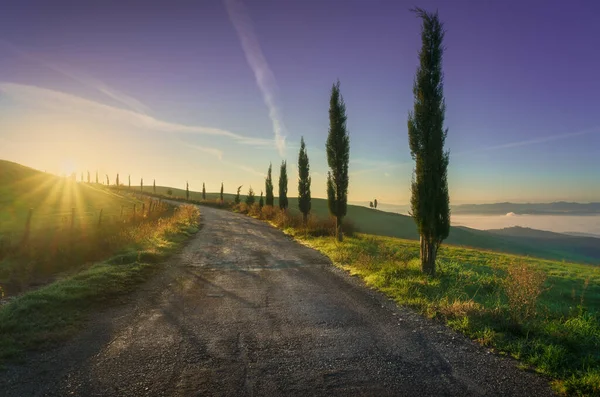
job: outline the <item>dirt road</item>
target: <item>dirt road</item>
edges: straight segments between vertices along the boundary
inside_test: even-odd
[[[351,396],[477,396],[482,395],[523,396],[552,395],[546,381],[537,375],[518,370],[514,361],[497,357],[459,335],[406,309],[398,308],[380,295],[365,288],[355,279],[334,268],[324,256],[292,241],[279,231],[251,218],[209,208],[202,208],[203,228],[186,248],[169,262],[165,271],[128,298],[129,302],[98,314],[86,330],[64,347],[29,357],[26,365],[11,367],[0,373],[0,394],[7,396],[146,396],[315,396],[328,395]]]

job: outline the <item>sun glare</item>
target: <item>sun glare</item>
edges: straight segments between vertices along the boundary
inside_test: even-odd
[[[61,168],[61,174],[65,176],[69,176],[73,173],[77,171],[77,167],[75,163],[72,159],[68,158],[62,161]]]

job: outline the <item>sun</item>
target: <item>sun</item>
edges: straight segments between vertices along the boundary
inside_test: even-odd
[[[70,158],[67,158],[61,161],[61,174],[65,176],[69,176],[77,170],[77,166],[74,160]]]

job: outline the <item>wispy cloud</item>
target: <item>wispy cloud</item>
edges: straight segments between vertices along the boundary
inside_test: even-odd
[[[161,120],[148,115],[107,105],[58,91],[28,85],[0,82],[0,93],[16,101],[46,108],[62,112],[68,112],[107,121],[119,123],[130,126],[169,133],[208,135],[226,137],[240,144],[253,146],[272,145],[272,140],[243,136],[230,131],[217,128],[195,125],[188,125]]]
[[[224,159],[223,158],[223,151],[216,148],[208,147],[201,145],[188,143],[186,142],[180,141],[180,143],[189,148],[214,156],[220,160]]]
[[[263,99],[269,111],[269,116],[273,125],[275,145],[281,155],[284,156],[286,147],[285,136],[285,128],[276,101],[275,94],[277,86],[274,76],[265,58],[258,40],[254,31],[252,22],[243,4],[238,0],[224,0],[229,16],[230,20],[237,32],[248,63],[254,74],[258,86],[263,96]]]
[[[506,149],[540,144],[586,135],[596,132],[600,132],[600,127],[593,127],[593,128],[571,133],[553,135],[532,139],[512,142],[503,144],[484,147],[478,149],[453,153],[450,155],[455,156],[459,156],[487,151]]]
[[[148,114],[150,109],[140,101],[107,85],[99,80],[87,75],[84,73],[64,64],[49,61],[43,57],[18,47],[4,40],[0,39],[2,45],[21,57],[37,63],[74,80],[89,88],[96,90],[116,101],[139,113]]]

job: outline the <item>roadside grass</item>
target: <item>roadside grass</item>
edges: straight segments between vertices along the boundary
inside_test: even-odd
[[[413,308],[424,315],[444,322],[450,327],[499,353],[520,360],[522,369],[532,369],[553,379],[552,384],[557,393],[572,395],[600,395],[600,268],[589,265],[554,261],[454,246],[443,245],[438,254],[438,275],[432,278],[420,273],[419,243],[411,240],[357,233],[350,224],[343,243],[336,242],[333,221],[312,216],[306,226],[298,215],[284,213],[277,208],[248,206],[242,203],[234,207],[234,211],[267,221],[303,243],[329,256],[335,265],[363,279],[366,285],[382,292],[394,300],[397,304]]]
[[[434,279],[420,273],[419,244],[413,241],[359,234],[347,238],[340,244],[328,237],[313,237],[298,229],[286,229],[298,239],[329,256],[335,264],[353,275],[360,276],[368,286],[381,291],[400,304],[413,308],[426,316],[444,321],[448,326],[497,351],[512,356],[533,369],[554,379],[553,386],[557,392],[575,395],[600,395],[600,269],[592,266],[536,259],[450,246],[441,246],[438,262],[439,273]],[[537,298],[534,292],[528,295],[526,291],[540,281]],[[523,311],[527,304],[533,311]]]
[[[103,262],[95,264],[83,271],[63,278],[37,290],[27,292],[0,307],[0,362],[21,357],[25,351],[46,347],[71,336],[89,316],[92,311],[133,290],[135,286],[144,281],[158,268],[158,264],[177,249],[191,235],[197,232],[199,212],[196,206],[184,205],[174,211],[172,216],[160,219],[156,222],[139,224],[123,231],[130,236],[130,244],[115,256]]]

